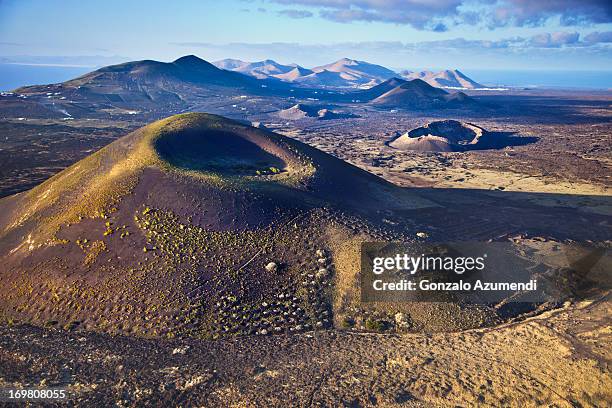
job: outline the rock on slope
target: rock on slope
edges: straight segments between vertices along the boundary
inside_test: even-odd
[[[355,118],[360,116],[348,113],[337,112],[325,107],[300,104],[296,104],[296,105],[278,112],[278,116],[284,119],[291,120],[297,120],[307,118],[316,118],[320,120],[340,119]]]

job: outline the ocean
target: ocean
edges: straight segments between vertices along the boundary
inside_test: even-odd
[[[54,66],[40,65],[4,64],[0,64],[0,91],[9,91],[22,86],[31,85],[56,83],[65,81],[82,75],[96,69],[95,67]]]
[[[477,82],[489,86],[494,85],[516,87],[558,88],[607,89],[612,89],[612,71],[572,71],[552,70],[548,71],[538,70],[486,70],[466,69],[460,71]]]

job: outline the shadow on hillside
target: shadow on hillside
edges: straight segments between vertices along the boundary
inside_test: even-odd
[[[506,147],[523,146],[537,142],[540,138],[532,136],[520,136],[515,132],[487,132],[485,136],[476,145],[467,145],[465,150],[479,150],[502,149]]]
[[[400,211],[401,217],[422,231],[426,231],[434,241],[446,242],[454,240],[462,241],[469,240],[485,241],[490,240],[500,240],[505,241],[510,237],[524,234],[528,236],[560,241],[569,240],[579,242],[603,242],[609,240],[612,235],[611,219],[612,196],[507,191],[460,188],[413,188],[407,187],[406,190],[434,203],[434,207]]]
[[[475,110],[469,113],[475,118],[481,117],[502,122],[514,122],[518,120],[535,121],[540,124],[570,124],[574,125],[611,122],[611,118],[605,112],[609,110],[610,100],[596,94],[590,97],[586,95],[581,99],[568,94],[551,96],[541,95],[470,95],[476,100],[484,105],[492,107],[492,109],[479,111]]]

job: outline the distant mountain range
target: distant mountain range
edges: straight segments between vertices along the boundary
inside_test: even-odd
[[[399,74],[379,65],[344,58],[335,62],[310,69],[302,67],[296,64],[283,65],[271,60],[267,60],[255,62],[249,62],[233,59],[225,59],[212,63],[219,68],[242,73],[260,79],[276,79],[286,82],[290,82],[298,85],[310,87],[370,87]]]
[[[219,68],[244,74],[260,79],[265,79],[288,73],[299,66],[295,65],[283,65],[271,60],[267,60],[256,62],[247,62],[235,59],[227,59],[213,63],[213,64]]]
[[[458,70],[447,70],[438,72],[424,71],[417,72],[405,71],[398,73],[382,66],[366,62],[344,58],[335,62],[308,69],[295,64],[284,65],[268,59],[263,61],[249,62],[233,59],[225,59],[212,63],[219,68],[244,74],[260,79],[276,79],[302,86],[313,87],[356,88],[369,88],[395,77],[402,77],[408,79],[420,79],[435,87],[457,89],[474,89],[486,87],[469,78]]]
[[[78,116],[87,112],[103,115],[107,112],[128,112],[134,110],[153,114],[185,111],[201,105],[203,101],[215,101],[219,98],[236,97],[245,98],[249,95],[318,101],[330,103],[368,103],[376,107],[396,109],[461,108],[469,107],[476,102],[462,92],[449,93],[442,89],[434,87],[420,79],[406,80],[394,76],[377,84],[379,79],[395,73],[383,67],[363,62],[344,59],[337,62],[308,70],[299,66],[284,66],[269,60],[258,63],[246,63],[236,60],[226,60],[216,66],[193,55],[188,55],[169,63],[150,60],[135,61],[104,67],[63,83],[22,87],[16,90],[9,99],[3,99],[3,103],[29,104],[32,117],[67,116]],[[316,116],[322,119],[347,118],[347,114],[322,107],[316,110]],[[321,92],[322,87],[344,87],[348,86],[362,88],[343,92]],[[295,115],[313,116],[307,107],[297,104]],[[217,66],[224,66],[233,70],[222,69]]]

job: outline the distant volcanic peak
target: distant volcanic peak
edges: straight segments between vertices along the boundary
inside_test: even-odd
[[[403,83],[399,86],[404,89],[417,89],[442,94],[446,94],[447,92],[436,88],[432,86],[425,81],[421,79],[414,79]]]
[[[246,75],[260,79],[265,79],[285,74],[293,70],[296,66],[292,65],[284,65],[270,59],[253,62],[246,62],[238,60],[225,59],[225,60],[216,61],[213,65],[223,69],[237,72]]]
[[[396,73],[382,66],[375,64],[369,63],[365,61],[360,61],[347,58],[343,58],[335,62],[312,69],[315,70],[322,70],[324,69],[337,72],[342,71],[347,69],[352,70],[356,70],[360,71],[364,73],[377,74],[383,73],[386,75],[392,76]]]
[[[444,98],[447,94],[446,91],[433,87],[418,78],[404,83],[375,98],[371,102],[378,105],[402,107],[402,106],[415,107],[423,107],[430,106],[444,102]]]
[[[134,61],[105,67],[99,69],[93,72],[104,72],[145,73],[165,73],[172,74],[174,68],[189,69],[213,69],[211,70],[217,69],[210,63],[194,55],[187,55],[189,56],[184,56],[170,63],[151,60]]]
[[[364,90],[360,91],[358,95],[363,98],[367,100],[372,100],[407,82],[408,81],[395,77],[389,79]]]
[[[334,62],[312,68],[313,71],[316,72],[324,71],[324,70],[336,72],[344,70],[343,69],[343,68],[349,65],[356,65],[356,62],[352,63],[354,62],[350,59],[344,58]]]
[[[292,66],[280,64],[273,60],[268,59],[266,60],[249,63],[244,69],[253,69],[260,68],[258,69],[264,68],[270,70],[280,71],[285,72],[292,69]]]
[[[320,67],[325,67],[329,70],[343,69],[341,68],[343,67],[352,67],[366,65],[375,65],[364,61],[355,60],[350,58],[345,57],[338,60],[329,64],[327,64]]]
[[[175,60],[173,63],[180,66],[206,65],[213,65],[208,62],[194,55],[186,55]]]
[[[354,83],[342,77],[342,73],[323,70],[324,71],[313,72],[307,75],[298,77],[293,81],[302,85],[312,86],[333,87],[350,87],[354,85]]]
[[[209,62],[195,56],[191,55],[189,56],[182,57],[173,62],[173,66],[174,65],[184,72],[188,74],[195,73],[199,73],[203,74],[208,73],[217,73],[221,74],[224,72]],[[191,78],[197,81],[197,77]]]
[[[228,58],[229,59],[225,59],[213,62],[214,63],[212,64],[221,69],[230,70],[234,70],[243,66],[248,65],[248,62],[236,59],[232,59]]]
[[[102,101],[108,100],[108,95],[123,101],[139,101],[146,104],[151,103],[159,104],[172,103],[181,103],[180,94],[185,92],[185,86],[195,86],[205,88],[210,86],[230,88],[248,88],[256,91],[260,91],[260,84],[254,79],[242,74],[221,69],[206,61],[195,56],[186,56],[169,63],[148,60],[131,62],[102,68],[61,84],[68,87],[87,87],[77,92],[86,93],[88,98],[97,98]]]
[[[129,72],[141,69],[161,69],[166,68],[169,64],[162,62],[151,60],[143,60],[139,61],[134,61],[103,67],[92,72]]]
[[[458,70],[456,69],[451,69],[438,72],[427,71],[413,72],[407,72],[402,75],[406,78],[411,79],[418,78],[423,80],[433,86],[445,88],[460,88],[467,89],[484,88],[484,86],[474,81]]]
[[[290,81],[294,81],[302,77],[313,74],[313,71],[307,69],[300,66],[296,66],[291,70],[285,73],[281,74],[273,75],[278,79]]]
[[[386,68],[379,65],[369,63],[364,61],[359,61],[345,58],[332,63],[316,67],[312,69],[315,72],[320,72],[327,71],[339,73],[345,77],[348,82],[363,84],[371,82],[373,79],[382,81],[397,75],[396,73]]]
[[[431,122],[424,126],[413,129],[390,142],[389,145],[400,150],[431,151],[447,152],[452,151],[461,151],[466,150],[469,146],[478,144],[483,136],[487,133],[483,128],[469,123],[452,120],[446,120]]]
[[[420,79],[415,79],[406,82],[371,100],[370,103],[378,106],[403,108],[432,108],[434,107],[459,109],[477,105],[476,101],[470,97],[460,92],[454,93],[450,93],[442,89],[431,86],[426,82]]]

